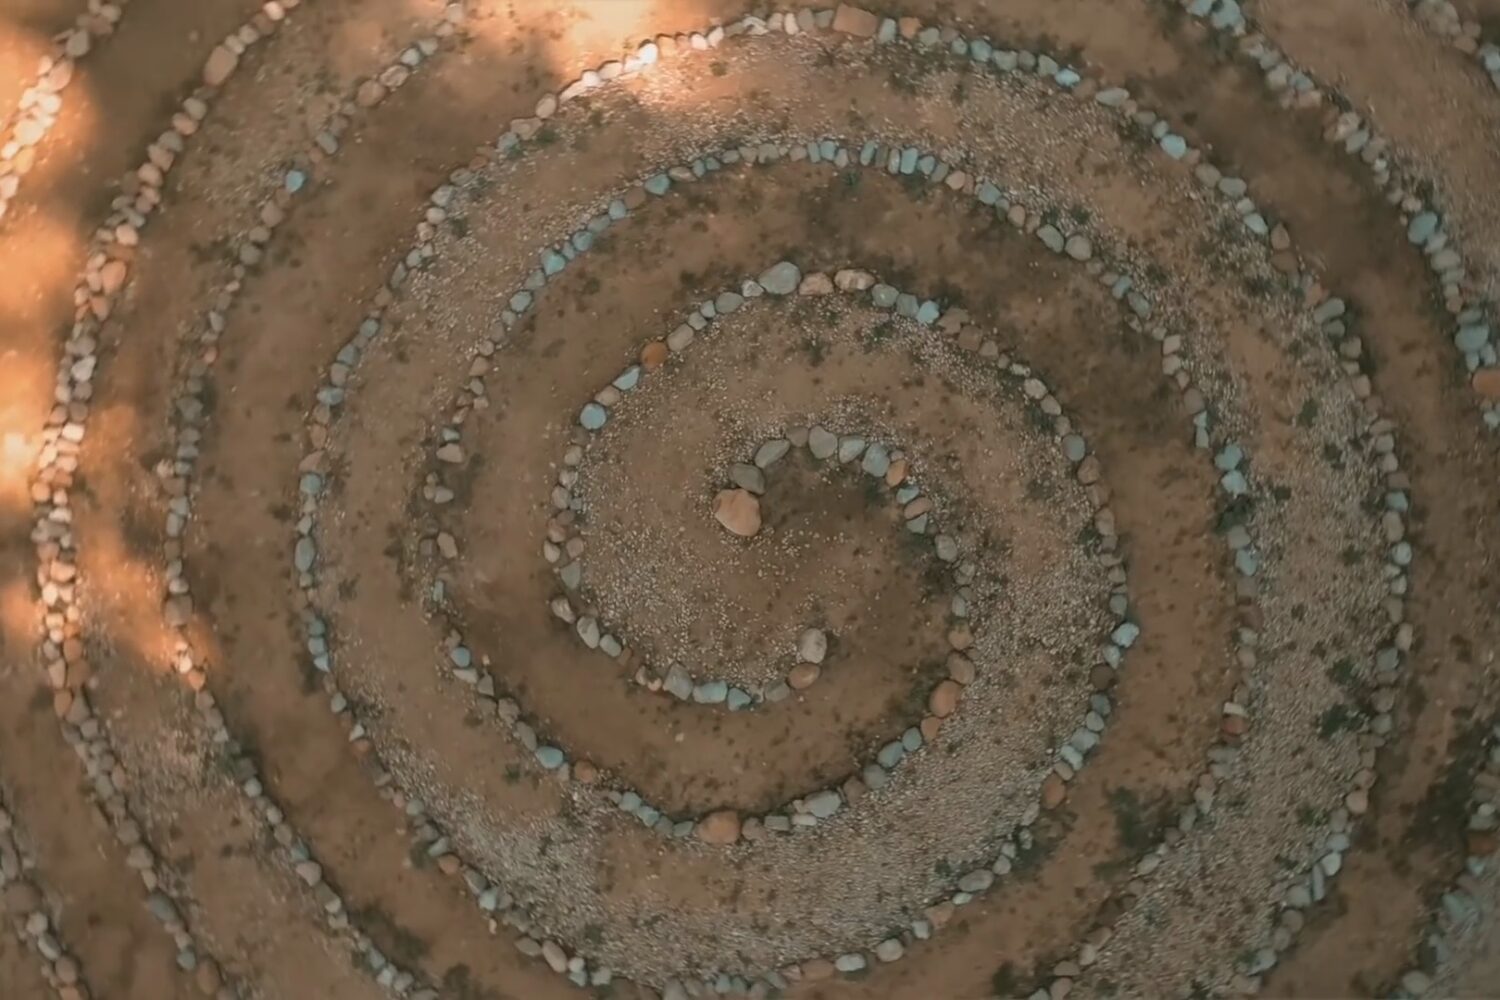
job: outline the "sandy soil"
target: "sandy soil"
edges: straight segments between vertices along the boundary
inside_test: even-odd
[[[562,111],[523,157],[490,165],[476,154],[545,93],[649,38],[744,14],[728,2],[473,3],[463,31],[378,107],[355,108],[335,158],[307,151],[339,101],[442,19],[436,1],[383,0],[354,7],[309,2],[243,60],[172,172],[110,321],[72,502],[91,675],[85,684],[116,748],[127,800],[189,909],[191,934],[246,996],[376,996],[383,989],[282,861],[173,668],[173,638],[161,615],[167,501],[155,468],[172,453],[171,403],[184,379],[205,378],[209,405],[183,554],[197,609],[188,632],[224,718],[346,905],[352,928],[445,997],[578,996],[409,836],[391,789],[419,796],[464,861],[517,893],[543,937],[659,988],[677,971],[760,972],[808,957],[871,949],[996,852],[1084,708],[1106,592],[1078,543],[1084,491],[1047,492],[1035,469],[1063,465],[1051,437],[967,385],[977,361],[929,369],[901,351],[860,346],[881,320],[768,307],[725,326],[733,348],[687,361],[604,436],[596,475],[598,584],[644,650],[710,649],[752,677],[773,676],[807,615],[825,615],[837,640],[825,674],[802,696],[748,713],[668,702],[580,644],[546,610],[556,580],[540,554],[550,491],[582,403],[698,302],[786,257],[808,271],[854,265],[953,306],[1043,373],[1101,461],[1143,637],[1127,654],[1103,746],[1033,829],[1024,864],[895,964],[790,988],[803,997],[986,997],[1029,993],[1102,921],[1116,938],[1073,989],[1087,995],[1221,994],[1269,933],[1287,868],[1311,863],[1361,757],[1352,737],[1318,728],[1380,642],[1383,548],[1372,446],[1333,349],[1271,276],[1269,255],[1227,231],[1191,172],[1112,124],[1092,102],[987,84],[929,58],[856,58],[835,35],[734,42]],[[943,5],[942,17],[989,36],[1042,45],[1139,96],[1249,192],[1351,311],[1412,492],[1415,559],[1404,612],[1416,635],[1376,788],[1326,900],[1262,985],[1268,996],[1377,995],[1418,964],[1435,897],[1459,872],[1473,733],[1496,713],[1496,440],[1482,429],[1428,271],[1359,164],[1323,143],[1318,115],[1278,108],[1241,63],[1164,0]],[[63,939],[97,997],[196,996],[61,734],[39,657],[29,474],[90,233],[223,36],[258,9],[252,4],[132,0],[117,32],[82,62],[59,123],[1,228],[0,552],[0,776],[25,827]],[[433,519],[420,497],[436,433],[470,378],[474,347],[540,254],[656,165],[773,135],[903,138],[968,154],[973,170],[1053,201],[1062,227],[1088,227],[1164,274],[1161,321],[1179,326],[1224,430],[1245,444],[1263,500],[1254,523],[1269,585],[1237,601],[1216,484],[1148,333],[1130,330],[1105,286],[945,186],[793,163],[731,170],[644,205],[547,286],[484,380],[489,406],[466,422],[456,505]],[[613,812],[601,788],[632,787],[676,816],[729,806],[751,815],[841,780],[922,715],[953,624],[891,513],[855,486],[804,471],[771,481],[767,538],[802,530],[814,548],[730,547],[706,510],[732,456],[849,397],[859,418],[908,443],[1000,586],[975,631],[995,639],[993,703],[978,681],[941,738],[830,825],[768,845],[678,845]],[[1287,53],[1338,85],[1439,186],[1475,272],[1494,282],[1497,93],[1465,62],[1384,5],[1257,2],[1248,9]],[[337,636],[334,675],[369,727],[353,749],[308,659],[291,556],[307,422],[324,369],[357,328],[445,175],[472,162],[484,179],[437,228],[437,254],[386,313],[387,331],[357,369],[326,465],[321,591]],[[538,729],[605,775],[592,790],[543,773],[484,699],[444,674],[445,619],[425,600],[438,526],[459,539],[449,612]],[[1127,906],[1132,867],[1188,802],[1227,701],[1249,695],[1253,729],[1222,781],[1219,809]],[[238,245],[293,165],[312,178],[247,278],[211,357],[193,342],[233,269]],[[73,12],[25,6],[0,14],[0,115],[13,104],[43,38]],[[30,945],[0,943],[0,978],[25,998],[53,992]],[[1482,996],[1496,949],[1491,919],[1443,982]],[[1236,661],[1230,639],[1252,611],[1262,632],[1258,666]]]

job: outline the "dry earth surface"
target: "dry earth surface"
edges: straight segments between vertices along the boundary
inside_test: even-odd
[[[1500,997],[1500,325],[1500,4],[1493,0],[905,0],[905,6],[762,9],[727,0],[12,0],[0,13],[0,902],[0,997],[540,999],[1158,997]]]

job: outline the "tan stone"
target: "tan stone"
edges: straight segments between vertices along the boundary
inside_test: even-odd
[[[1500,400],[1500,368],[1491,367],[1477,370],[1472,378],[1472,386],[1480,396],[1490,400]]]
[[[945,718],[952,714],[956,708],[961,696],[962,688],[958,683],[952,680],[945,680],[934,687],[929,697],[929,707],[934,716]]]
[[[376,79],[367,79],[356,89],[356,102],[360,107],[369,108],[374,106],[384,99],[388,92],[387,88]]]
[[[580,760],[574,764],[572,772],[574,779],[585,784],[592,784],[598,778],[598,770],[594,764],[585,760]]]
[[[919,724],[919,729],[925,742],[930,743],[936,739],[942,727],[942,719],[936,716],[929,715],[923,718]]]
[[[651,371],[660,368],[670,354],[670,350],[664,341],[652,341],[643,348],[640,355],[641,362],[647,371]]]
[[[203,72],[203,80],[209,87],[216,87],[222,85],[237,68],[239,56],[221,44],[213,49],[205,64]]]
[[[956,653],[948,655],[947,666],[950,677],[959,684],[966,685],[972,683],[975,677],[975,669],[971,659]]]
[[[832,962],[826,959],[816,958],[802,963],[801,968],[802,978],[811,982],[823,981],[834,976],[835,968]]]
[[[1222,720],[1221,729],[1224,735],[1231,738],[1237,738],[1242,736],[1249,730],[1249,720],[1241,715],[1225,715]]]
[[[908,469],[908,463],[904,460],[900,460],[892,462],[887,471],[885,478],[886,486],[895,487],[905,480]]]
[[[758,499],[746,489],[727,489],[719,492],[714,499],[712,509],[714,517],[726,530],[740,537],[750,537],[756,534],[762,525]]]
[[[804,690],[812,685],[820,677],[821,669],[817,664],[803,662],[793,667],[787,676],[787,684],[795,690]]]
[[[864,9],[847,4],[840,4],[836,9],[832,26],[834,30],[859,37],[870,38],[875,36],[879,28],[880,20],[878,16]]]
[[[705,843],[719,845],[730,845],[738,842],[741,831],[741,820],[739,814],[734,809],[723,809],[709,813],[698,822],[695,828],[696,837]]]
[[[1048,775],[1041,788],[1041,804],[1045,809],[1053,810],[1059,807],[1067,797],[1067,785],[1056,772]]]

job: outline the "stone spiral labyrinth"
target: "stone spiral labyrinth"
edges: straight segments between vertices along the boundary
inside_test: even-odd
[[[16,276],[4,293],[1,509],[15,565],[0,593],[0,896],[12,930],[0,950],[4,997],[439,998],[1493,996],[1500,987],[1500,690],[1496,670],[1500,362],[1492,301],[1500,287],[1500,110],[1490,5],[1333,2],[1334,26],[1280,0],[1182,0],[749,9],[703,0],[264,2],[138,0],[58,13],[56,26],[7,25],[0,52],[17,75],[0,148],[0,255]]]

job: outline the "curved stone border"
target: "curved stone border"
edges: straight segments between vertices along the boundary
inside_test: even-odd
[[[1500,91],[1500,45],[1482,38],[1482,25],[1476,20],[1465,20],[1449,0],[1405,0],[1407,10],[1419,25],[1446,41],[1458,51],[1474,58],[1497,91]]]
[[[148,891],[147,906],[177,946],[179,967],[193,975],[201,990],[229,1000],[240,994],[189,931],[185,907],[170,887],[178,883],[145,840],[142,825],[132,816],[121,788],[125,779],[105,729],[90,706],[83,686],[88,667],[77,590],[79,581],[69,493],[78,467],[99,356],[98,330],[109,317],[127,281],[141,233],[161,203],[164,178],[208,112],[221,84],[233,73],[241,53],[263,37],[259,22],[273,31],[302,0],[268,0],[259,13],[217,47],[204,68],[204,84],[182,101],[170,125],[148,148],[146,160],[123,183],[106,220],[93,234],[85,268],[75,290],[75,317],[58,371],[54,406],[44,425],[37,475],[30,490],[36,509],[32,539],[36,547],[44,629],[40,650],[63,735],[85,766],[90,792]]]
[[[1100,740],[1113,706],[1106,689],[1141,629],[1124,615],[1128,606],[1124,565],[1114,553],[1118,543],[1112,516],[1098,491],[1099,465],[1047,386],[1028,366],[1011,361],[994,343],[963,329],[962,311],[954,309],[943,327],[981,358],[992,361],[1020,382],[1023,397],[1048,419],[1079,481],[1097,498],[1095,522],[1113,590],[1109,608],[1117,617],[1095,667],[1096,691],[1089,697],[1082,724],[1059,748],[1039,802],[1026,810],[990,865],[959,876],[954,893],[932,905],[902,936],[879,941],[871,951],[875,961],[896,961],[913,940],[924,940],[951,918],[955,907],[967,904],[1012,870],[1015,859],[1033,845],[1029,828],[1045,805],[1055,806]],[[841,783],[792,801],[783,809],[761,816],[742,817],[737,810],[717,810],[695,820],[674,820],[631,789],[604,792],[615,806],[663,836],[681,839],[694,835],[705,843],[724,845],[818,825],[857,800],[865,791],[886,786],[895,767],[933,738],[974,674],[974,665],[962,652],[973,639],[965,628],[950,637],[949,677],[937,686],[929,700],[930,714],[896,740],[883,745],[873,761]],[[522,719],[518,702],[498,692],[495,676],[477,666],[459,631],[450,627],[443,665],[492,703],[513,738],[534,755],[539,766],[562,780],[596,784],[600,771],[589,762],[570,759],[560,747],[540,742],[534,725]],[[917,297],[878,282],[870,272],[852,270],[804,276],[789,262],[781,262],[733,293],[745,299],[796,294],[869,293],[872,304],[911,319],[930,316]],[[309,603],[309,647],[318,669],[332,678],[328,625],[317,608],[315,562],[304,558],[293,567]],[[866,968],[871,958],[861,951],[815,959],[766,975],[769,986],[784,989],[785,982],[839,972],[849,974]],[[303,522],[314,522],[322,487],[311,494],[301,486]],[[565,955],[557,944],[523,937],[517,946],[525,953],[546,956],[548,946]],[[933,544],[943,562],[957,562],[960,554],[955,542],[950,550],[936,535]],[[965,587],[972,579],[973,565],[959,562],[954,579]],[[296,550],[308,555],[312,534],[299,534]],[[441,834],[431,849],[452,851],[450,840]],[[490,887],[479,895],[493,901],[509,898]],[[348,712],[347,700],[338,695],[336,711]],[[368,738],[362,724],[354,724],[361,741]],[[367,321],[360,333],[379,334]],[[686,349],[691,340],[678,340],[677,352]],[[469,884],[486,884],[475,871]],[[662,997],[675,996],[670,982]],[[429,495],[442,488],[428,482]],[[454,439],[438,448],[458,446]],[[488,911],[505,907],[497,901]]]
[[[360,110],[377,106],[439,52],[441,41],[454,36],[465,17],[464,0],[450,0],[432,33],[403,48],[392,62],[373,77],[362,81],[316,134],[309,150],[281,175],[273,194],[260,205],[257,223],[237,241],[236,263],[195,341],[201,353],[187,365],[181,392],[173,396],[170,430],[175,458],[163,463],[157,470],[166,493],[171,497],[165,523],[167,584],[163,607],[165,618],[176,634],[173,668],[195,695],[194,702],[217,745],[226,749],[240,790],[281,850],[282,859],[309,891],[332,931],[343,935],[363,961],[362,968],[396,996],[428,1000],[438,994],[415,973],[395,965],[362,930],[351,925],[345,900],[326,877],[309,844],[287,821],[285,812],[268,794],[258,766],[230,731],[214,698],[206,689],[205,664],[196,660],[187,634],[194,607],[184,571],[182,537],[191,518],[191,489],[198,453],[206,378],[218,357],[217,342],[249,271],[259,263],[276,229],[296,205],[296,196],[316,174],[316,165],[340,151],[340,139]]]
[[[1419,950],[1419,961],[1400,976],[1397,987],[1387,995],[1402,1000],[1419,998],[1428,994],[1452,950],[1452,938],[1471,929],[1478,911],[1474,898],[1480,894],[1479,879],[1487,874],[1492,881],[1500,845],[1500,721],[1491,725],[1483,747],[1484,757],[1477,768],[1470,794],[1463,867],[1456,880],[1439,896],[1438,904]]]
[[[783,678],[748,689],[714,677],[696,679],[676,661],[664,673],[637,659],[632,649],[601,620],[582,590],[584,544],[578,520],[585,512],[574,496],[586,445],[572,444],[565,452],[559,477],[550,497],[555,512],[549,517],[544,553],[564,591],[549,601],[549,608],[587,648],[597,650],[627,669],[633,665],[632,682],[653,692],[663,691],[682,702],[726,706],[729,711],[742,711],[781,701],[812,686],[820,676],[828,648],[828,633],[812,626],[801,631],[793,654],[794,665]],[[726,477],[729,483],[714,499],[714,516],[724,495],[744,495],[735,502],[754,504],[756,532],[760,525],[759,499],[766,491],[765,473],[792,452],[806,450],[815,463],[835,459],[837,465],[856,468],[888,487],[908,533],[934,536],[934,553],[941,562],[955,563],[959,551],[952,537],[936,530],[933,501],[909,475],[905,451],[857,434],[839,436],[820,425],[789,428],[784,435],[759,444],[748,462],[732,463]],[[578,422],[591,441],[611,415],[611,407],[639,385],[652,369],[645,361],[628,367],[582,409]],[[738,310],[745,300],[745,290],[763,285],[747,281],[740,292],[725,292],[693,314],[705,321]],[[954,569],[956,590],[948,602],[954,618],[969,618],[966,588],[975,570],[968,562]],[[439,532],[436,548],[445,560],[457,557],[457,545],[451,534]],[[656,341],[647,349],[664,359],[670,348],[665,341]],[[683,324],[672,335],[695,328]]]
[[[78,960],[68,950],[48,909],[43,891],[37,884],[33,873],[35,866],[24,847],[12,813],[8,811],[6,796],[0,791],[0,907],[10,915],[17,938],[37,953],[43,977],[61,1000],[89,1000],[93,995],[85,980]]]
[[[130,0],[90,0],[88,10],[77,15],[73,27],[63,31],[53,38],[52,50],[39,61],[36,80],[23,91],[16,110],[0,129],[0,135],[10,134],[0,146],[0,219],[4,218],[18,191],[21,180],[34,166],[38,149],[58,120],[62,104],[61,94],[73,79],[77,63],[93,49],[95,42],[111,35],[125,12]],[[284,7],[296,7],[295,0]]]
[[[631,788],[609,788],[606,793],[615,805],[661,835],[724,844],[757,839],[764,833],[791,833],[829,819],[868,790],[886,787],[896,766],[930,742],[960,701],[963,688],[975,677],[975,666],[965,654],[975,639],[966,625],[949,631],[948,676],[928,694],[929,715],[880,748],[873,759],[837,785],[802,796],[764,815],[742,818],[736,810],[720,809],[701,817],[675,818]],[[803,276],[794,263],[785,260],[713,299],[731,308],[692,311],[703,323],[679,325],[663,340],[649,342],[641,356],[666,358],[655,346],[680,355],[722,315],[733,313],[757,298],[832,294],[868,295],[872,305],[926,326],[938,321],[939,306],[880,282],[869,272],[853,270]],[[451,611],[440,606],[447,633],[441,669],[473,688],[481,698],[493,703],[510,736],[545,770],[592,786],[602,779],[597,766],[544,739],[535,721],[522,718],[520,705],[486,667],[478,663]],[[1006,359],[1001,369],[1020,381],[1020,395],[1047,420],[1083,486],[1098,482],[1097,460],[1089,461],[1087,445],[1044,382],[1026,366]],[[1068,781],[1098,745],[1109,712],[1089,705],[1082,724],[1059,751],[1058,777]],[[1115,561],[1110,580],[1119,599],[1110,609],[1115,616],[1101,650],[1102,666],[1117,667],[1140,629],[1124,617],[1127,604],[1123,566]],[[916,516],[939,561],[953,566],[953,578],[961,593],[974,581],[976,569],[951,535],[938,533],[924,511]],[[300,533],[293,552],[294,568],[310,608],[318,608],[314,532]],[[455,416],[442,435],[434,460],[453,467],[465,460],[457,432],[465,420]],[[1117,545],[1112,514],[1100,503],[1095,503],[1095,522],[1101,536],[1101,552],[1112,553]],[[870,454],[865,441],[847,436],[835,440],[833,454],[843,463]],[[552,610],[582,638],[584,617],[564,597],[553,600]],[[589,405],[601,409],[600,428],[624,394],[601,391]],[[435,507],[446,506],[452,492],[428,475],[427,492],[444,497]],[[320,504],[303,501],[303,522],[315,527]],[[998,362],[1002,356],[997,345],[986,355]],[[446,587],[440,579],[433,588],[440,594]],[[475,375],[466,392],[484,377]],[[694,688],[688,696],[703,701]],[[955,315],[949,325],[963,322]]]
[[[63,734],[85,763],[92,795],[149,891],[147,906],[176,943],[179,967],[191,973],[200,991],[230,1000],[241,994],[194,940],[186,924],[183,908],[162,878],[165,873],[119,789],[125,780],[105,731],[88,704],[82,684],[86,662],[76,590],[79,582],[68,495],[78,464],[98,360],[98,329],[109,317],[127,281],[141,233],[161,201],[165,177],[209,111],[219,88],[232,76],[244,51],[274,31],[301,0],[267,0],[258,12],[214,49],[204,66],[202,86],[182,102],[168,129],[148,147],[146,161],[126,179],[105,223],[96,231],[84,274],[75,293],[75,320],[59,371],[55,406],[43,431],[43,447],[31,495],[39,508],[33,538],[37,546],[46,630],[41,649]],[[325,884],[304,843],[284,824],[281,810],[266,799],[252,762],[228,733],[212,696],[201,688],[201,678],[188,678],[198,692],[194,700],[213,738],[230,755],[239,788],[280,845],[302,881],[311,886],[331,926],[348,924],[342,904]],[[365,936],[354,930],[351,935],[376,979],[391,988],[408,989],[415,977],[389,963]],[[185,592],[185,581],[169,569],[169,594]],[[197,436],[178,444],[177,455],[196,455]],[[287,177],[289,192],[301,186],[292,172]],[[412,996],[431,1000],[437,995],[425,988]],[[181,497],[173,499],[174,518]]]
[[[1483,423],[1492,430],[1500,430],[1500,359],[1493,336],[1494,308],[1470,286],[1467,269],[1456,240],[1443,226],[1444,212],[1434,196],[1417,194],[1425,186],[1418,172],[1400,162],[1390,143],[1376,132],[1373,124],[1354,111],[1341,109],[1353,105],[1345,98],[1334,99],[1338,92],[1296,65],[1243,15],[1236,0],[1157,0],[1183,8],[1194,17],[1205,20],[1214,31],[1236,41],[1240,54],[1259,68],[1269,88],[1285,105],[1325,109],[1325,140],[1360,158],[1370,169],[1372,179],[1391,205],[1400,206],[1407,241],[1422,250],[1449,312],[1457,318],[1453,338],[1480,401]]]
[[[814,27],[823,28],[837,20],[832,11],[814,13],[806,10],[795,15],[778,13],[767,19],[747,17],[728,26],[690,35],[666,36],[644,45],[634,58],[604,64],[598,71],[589,71],[557,95],[545,95],[538,104],[538,112],[554,113],[559,102],[568,100],[606,80],[637,71],[657,59],[663,50],[705,50],[720,44],[724,38],[739,34],[765,34],[773,30],[794,33]],[[429,853],[439,859],[439,867],[453,875],[461,871],[471,887],[484,882],[483,875],[464,869],[448,848],[447,841],[430,821],[421,803],[407,800],[398,792],[390,793],[395,804],[402,805],[416,830],[419,842],[431,845]],[[1108,106],[1120,108],[1131,122],[1149,127],[1162,141],[1162,150],[1174,158],[1195,158],[1197,154],[1150,112],[1136,110],[1132,97],[1121,88],[1106,88],[1095,93],[1095,99]],[[1344,322],[1339,319],[1344,303],[1331,298],[1318,307],[1325,317],[1325,331],[1339,339],[1356,392],[1378,414],[1378,400],[1372,396],[1368,378],[1356,371],[1360,345],[1357,337],[1345,336]],[[1207,182],[1235,204],[1254,234],[1266,239],[1265,224],[1252,202],[1243,197],[1243,182],[1235,178],[1224,178],[1218,183]],[[351,742],[364,753],[371,749],[362,724],[350,716],[347,703],[325,673],[325,687],[330,689],[332,710],[345,719]],[[395,267],[387,288],[381,294],[387,302],[395,295],[411,266],[419,266],[430,252],[430,232],[424,236],[419,230],[419,246]],[[997,52],[990,50],[1003,73],[1019,64],[1045,71],[1058,64],[1051,59],[1039,60],[1034,53]],[[516,120],[496,148],[504,153],[540,128],[541,116]],[[319,650],[319,642],[326,634],[326,625],[316,615],[304,616],[309,632],[309,651],[315,661],[327,661],[326,638]],[[379,315],[385,304],[378,296],[376,310],[361,328],[359,337],[346,349],[354,359],[378,330]],[[1119,277],[1114,285],[1117,297],[1126,297],[1140,315],[1149,315],[1149,301],[1139,292],[1131,290],[1130,278]],[[541,948],[552,967],[578,981],[583,975],[552,941],[552,950]],[[1406,496],[1404,478],[1394,466],[1394,455],[1387,453],[1390,463],[1387,476],[1400,482],[1393,485],[1390,497],[1399,499],[1398,514],[1405,510]],[[1207,419],[1199,401],[1189,394],[1190,405],[1200,406],[1195,412],[1196,435],[1201,448],[1208,445]],[[1180,366],[1173,337],[1163,339],[1164,369],[1173,374]],[[482,909],[493,913],[497,894],[504,900],[504,891],[492,886],[486,890],[475,889]],[[924,29],[913,19],[903,19],[899,27],[904,38],[931,30],[933,42],[940,37],[936,28]],[[1226,705],[1226,729],[1243,728],[1244,723],[1234,723],[1244,710],[1238,701]],[[1059,85],[1070,88],[1078,85],[1078,74],[1070,68],[1059,68],[1054,76]],[[881,42],[895,40],[898,22],[876,19]],[[1284,247],[1288,242],[1284,231],[1277,227],[1268,236],[1273,246]],[[434,194],[434,204],[439,210],[454,188],[446,185]],[[325,426],[332,406],[321,399],[319,409],[314,414]],[[471,176],[469,171],[458,170],[449,178],[453,185],[462,184]],[[316,418],[310,433],[316,443],[327,431]],[[1028,226],[1025,210],[1021,208],[1018,226]],[[1312,280],[1305,272],[1298,271],[1306,288]],[[1176,377],[1180,386],[1186,387],[1186,372]],[[1032,231],[1039,231],[1034,215],[1028,223]],[[952,187],[974,186],[972,179]],[[1246,649],[1253,658],[1253,646],[1242,647],[1242,658]],[[382,771],[381,783],[389,782],[389,774]],[[1394,682],[1394,668],[1390,669],[1388,681]],[[1389,441],[1389,430],[1381,432],[1381,437]],[[507,922],[519,923],[508,913]],[[1393,585],[1406,579],[1402,573]],[[607,970],[603,971],[604,982],[609,980]],[[565,961],[554,961],[560,953]],[[908,35],[908,24],[914,25]]]

